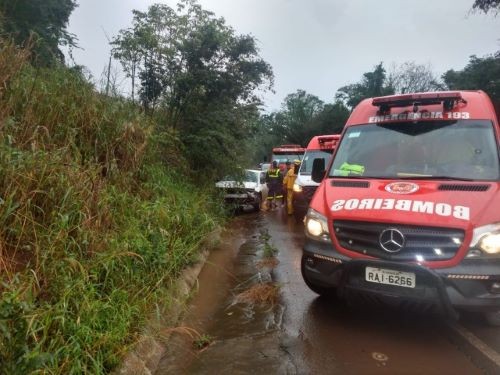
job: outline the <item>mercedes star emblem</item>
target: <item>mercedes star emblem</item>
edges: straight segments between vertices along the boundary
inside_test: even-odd
[[[379,238],[379,242],[382,249],[390,253],[395,253],[400,251],[404,247],[405,243],[405,238],[402,232],[397,229],[393,228],[389,228],[382,231]]]

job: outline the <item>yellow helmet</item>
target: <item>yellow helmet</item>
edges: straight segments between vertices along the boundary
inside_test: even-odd
[[[295,165],[300,165],[301,163],[301,161],[297,159],[295,159],[294,162]]]

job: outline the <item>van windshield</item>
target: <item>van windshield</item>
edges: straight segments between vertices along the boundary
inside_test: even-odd
[[[344,134],[328,177],[346,177],[359,176],[375,178],[440,178],[486,180],[499,180],[499,156],[492,122],[485,120],[462,120],[456,121],[407,122],[384,124],[370,124],[350,127]]]
[[[332,154],[333,150],[308,150],[305,154],[300,167],[299,172],[302,175],[310,175],[312,172],[312,168],[314,159],[318,159],[320,158],[324,159],[326,166]]]

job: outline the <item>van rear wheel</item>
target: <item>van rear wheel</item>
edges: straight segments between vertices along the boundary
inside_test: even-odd
[[[314,292],[321,296],[335,297],[337,295],[337,291],[335,287],[327,287],[315,284],[315,283],[310,280],[307,276],[305,268],[306,257],[303,255],[301,259],[301,273],[304,281],[307,286]]]

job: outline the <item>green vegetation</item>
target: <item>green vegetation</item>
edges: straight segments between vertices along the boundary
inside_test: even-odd
[[[214,340],[214,339],[211,335],[207,334],[201,334],[198,338],[193,341],[193,345],[195,349],[200,350],[201,350],[209,346]]]
[[[3,42],[0,53],[0,87],[5,88],[0,93],[0,269],[2,276],[0,308],[0,369],[7,374],[23,374],[35,371],[43,373],[105,373],[116,365],[141,328],[152,306],[168,307],[171,284],[183,268],[197,259],[197,251],[204,238],[217,224],[223,213],[209,194],[193,186],[187,178],[182,154],[175,151],[183,148],[174,132],[159,128],[127,100],[108,98],[97,94],[92,86],[76,72],[64,68],[35,70],[27,62],[27,53]]]
[[[121,31],[112,43],[114,55],[120,62],[131,81],[132,100],[134,101],[137,84],[140,102],[146,112],[163,118],[163,122],[177,131],[187,152],[186,157],[192,169],[203,175],[203,179],[221,177],[229,171],[248,162],[248,144],[244,141],[253,135],[253,125],[258,119],[258,107],[261,103],[254,91],[260,87],[270,87],[273,80],[272,68],[259,57],[255,39],[249,35],[239,35],[221,19],[191,0],[181,0],[176,9],[162,4],[152,5],[146,12],[134,11],[133,25],[129,28]]]
[[[483,89],[498,100],[498,54],[482,58],[473,57],[463,71],[447,71],[441,84],[428,67],[409,62],[386,74],[382,63],[363,75],[360,82],[341,87],[331,104],[301,90],[287,96],[280,111],[261,115],[258,89],[270,89],[274,80],[271,67],[260,56],[254,37],[238,34],[220,18],[205,10],[194,0],[181,0],[176,9],[163,5],[154,5],[144,12],[135,11],[132,25],[113,39],[113,56],[119,60],[131,83],[131,99],[99,94],[78,68],[65,68],[61,46],[75,46],[75,37],[66,31],[68,20],[77,3],[73,0],[0,0],[0,100],[0,372],[7,374],[101,374],[113,370],[141,332],[150,311],[168,309],[173,282],[184,267],[195,261],[204,237],[225,219],[218,198],[210,188],[215,178],[234,173],[238,167],[246,167],[251,159],[257,162],[275,145],[290,142],[306,145],[312,135],[340,133],[352,107],[365,97],[394,93],[444,88],[463,89]],[[249,292],[247,298],[276,301],[277,288],[272,285],[261,285],[262,289]],[[267,232],[261,233],[264,257],[272,257],[276,252]],[[474,7],[486,12],[499,9],[496,1],[476,1]],[[200,348],[212,339],[202,335],[198,341]]]
[[[447,71],[443,76],[443,80],[450,89],[464,89],[475,90],[480,89],[485,91],[491,98],[495,102],[500,102],[500,51],[497,51],[495,54],[482,57],[471,56],[469,62],[464,68],[463,70],[456,71],[452,69]]]
[[[66,29],[70,15],[77,5],[75,0],[0,0],[0,31],[3,35],[7,35],[13,39],[17,45],[21,45],[30,44],[32,49],[31,62],[37,66],[48,66],[64,61],[64,56],[59,47],[60,45],[75,46],[75,36],[68,33]]]
[[[475,0],[473,4],[473,9],[476,10],[483,11],[481,12],[487,13],[491,11],[492,13],[497,14],[500,10],[500,0]]]
[[[270,242],[271,238],[271,237],[268,230],[266,229],[265,229],[260,231],[259,239],[262,241],[263,249],[263,258],[269,258],[273,257],[278,253],[278,249]]]

